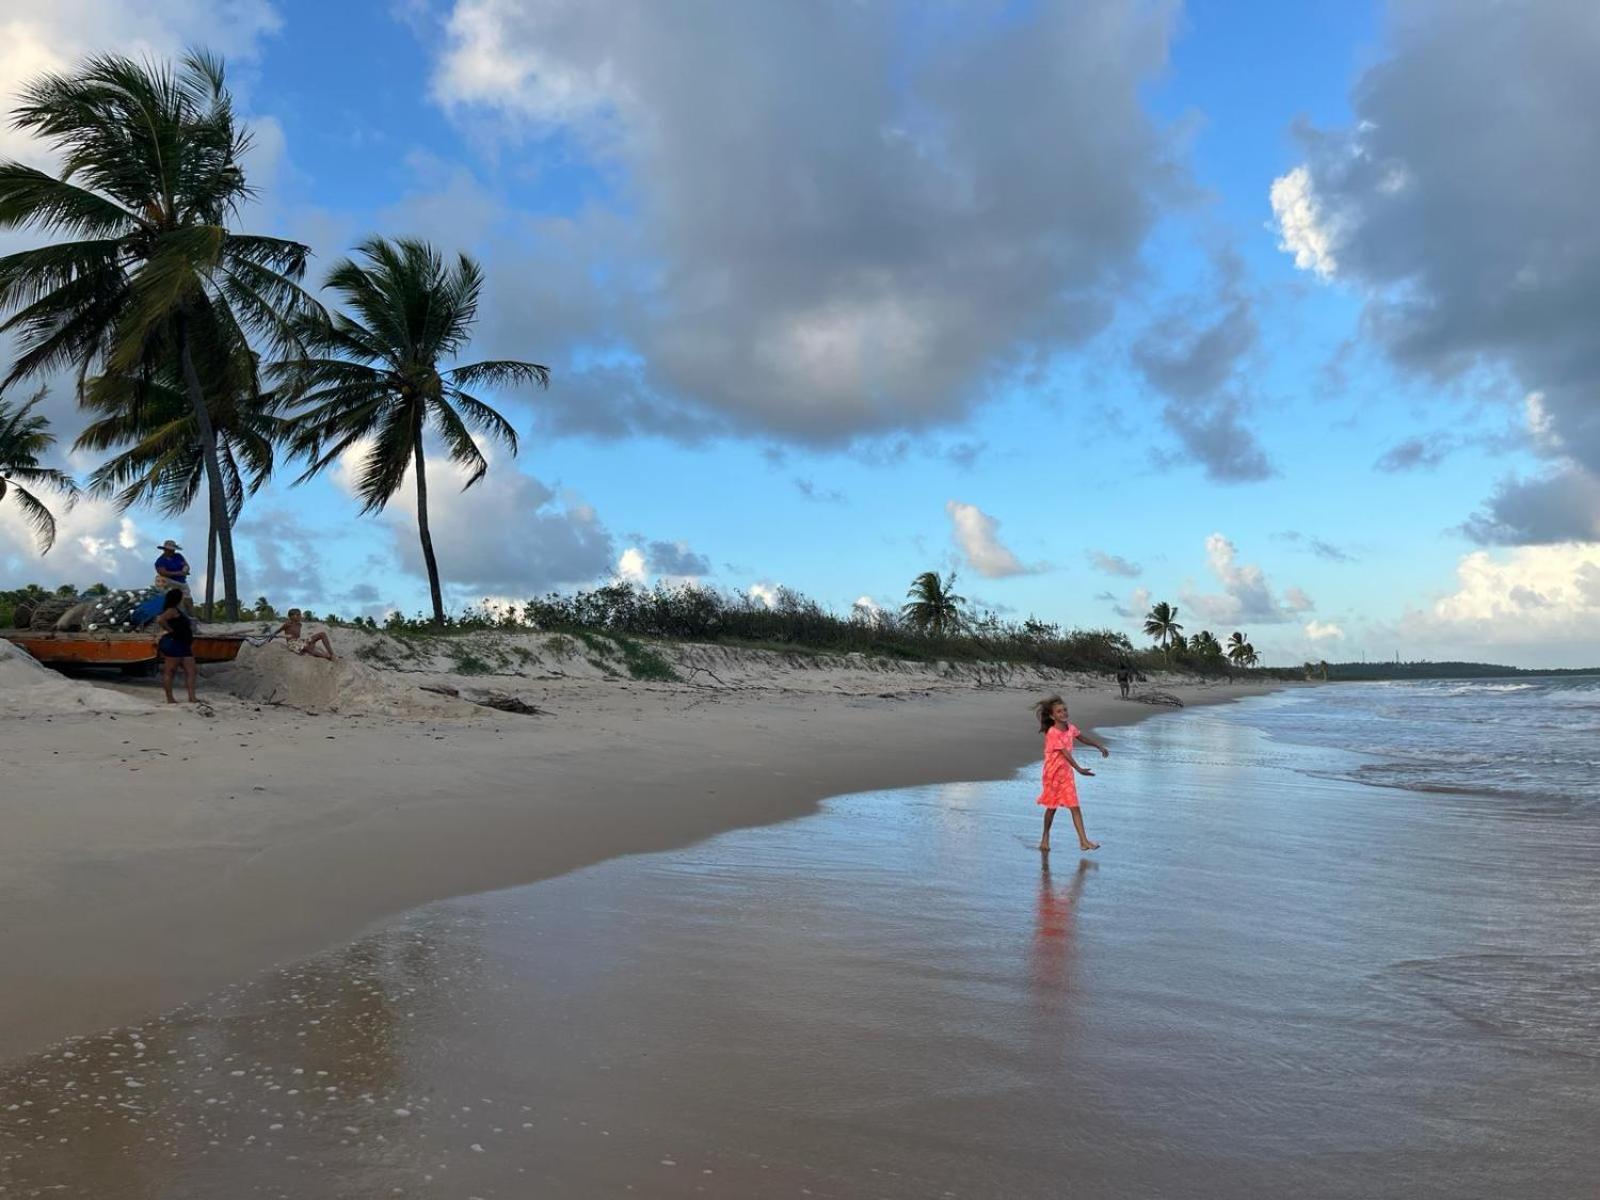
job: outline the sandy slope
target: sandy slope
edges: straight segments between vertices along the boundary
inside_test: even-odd
[[[414,651],[387,638],[336,632],[341,650],[378,647],[335,665],[296,658],[271,645],[204,674],[201,708],[163,705],[155,682],[94,684],[40,678],[53,703],[30,708],[22,689],[0,687],[0,909],[0,965],[0,1059],[23,1053],[60,1036],[134,1020],[282,960],[343,939],[374,919],[432,899],[536,880],[605,858],[686,843],[728,828],[800,816],[828,795],[951,779],[999,777],[1038,754],[1028,704],[1044,688],[1067,691],[1080,725],[1113,725],[1160,711],[1116,700],[1112,683],[991,668],[933,667],[683,646],[669,653],[680,682],[644,684],[621,678],[617,655],[528,635],[491,635]],[[1251,689],[1165,682],[1192,703],[1226,700]],[[469,702],[493,694],[516,697],[539,708],[538,716],[505,714]]]

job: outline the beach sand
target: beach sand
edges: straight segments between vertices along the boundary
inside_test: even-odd
[[[1028,704],[1053,681],[1018,673],[1030,687],[995,687],[1005,674],[695,648],[680,651],[679,672],[705,686],[624,682],[586,661],[545,662],[499,652],[531,674],[452,676],[445,661],[414,663],[404,672],[297,660],[273,647],[245,654],[242,669],[206,670],[202,709],[164,705],[153,681],[107,687],[78,682],[79,699],[17,687],[0,710],[0,908],[7,916],[0,930],[0,1062],[67,1036],[134,1022],[280,963],[346,940],[374,920],[434,900],[548,878],[604,859],[689,844],[723,830],[795,818],[829,796],[870,789],[1002,776],[1039,753]],[[1076,722],[1089,728],[1133,721],[1160,710],[1118,700],[1110,680],[1066,680]],[[540,716],[505,714],[418,690],[420,684],[471,694],[511,693],[540,707]],[[1162,682],[1191,703],[1221,702],[1260,688]],[[385,641],[335,631],[342,650]],[[276,702],[286,698],[342,711],[312,713]]]
[[[126,1028],[77,1039],[0,1069],[0,1189],[106,1200],[204,1200],[224,1196],[471,1198],[594,1197],[1179,1198],[1186,1200],[1554,1200],[1591,1193],[1600,1159],[1592,1134],[1600,1096],[1593,1041],[1594,826],[1577,810],[1533,814],[1473,797],[1370,788],[1348,778],[1349,752],[1273,741],[1256,714],[1325,698],[1314,692],[1189,711],[1109,732],[1115,754],[1081,790],[1099,854],[1037,853],[1036,766],[997,771],[993,780],[839,796],[800,821],[731,831],[679,849],[599,863],[537,884],[439,902],[378,923],[353,940]],[[821,759],[915,758],[1007,738],[1020,696],[984,695],[884,707],[760,708],[771,741],[796,743],[813,761],[744,740],[734,753],[754,802],[835,769]],[[902,754],[905,727],[932,726]],[[689,730],[651,715],[642,728]],[[573,816],[550,839],[575,836]]]

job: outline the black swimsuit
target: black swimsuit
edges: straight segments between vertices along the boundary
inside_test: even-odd
[[[163,635],[158,644],[158,650],[164,656],[170,658],[187,658],[193,656],[193,625],[189,617],[179,611],[167,624],[167,633]]]

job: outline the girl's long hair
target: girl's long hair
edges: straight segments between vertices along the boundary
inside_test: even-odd
[[[1039,721],[1039,728],[1041,733],[1048,731],[1054,724],[1052,713],[1053,707],[1057,704],[1066,704],[1060,694],[1054,694],[1036,703],[1033,708]]]
[[[163,602],[163,611],[171,610],[180,606],[182,602],[184,594],[181,589],[173,588],[165,594]]]

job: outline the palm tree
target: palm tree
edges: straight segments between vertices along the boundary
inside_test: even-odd
[[[1164,649],[1168,648],[1176,637],[1181,634],[1183,626],[1176,621],[1178,609],[1167,602],[1163,601],[1155,604],[1145,618],[1144,632],[1155,639]]]
[[[497,360],[440,370],[469,341],[483,281],[479,265],[463,254],[448,268],[436,250],[420,240],[371,238],[357,248],[364,262],[345,260],[332,270],[325,285],[338,293],[354,315],[336,314],[330,319],[310,318],[301,323],[307,356],[277,365],[291,395],[309,408],[297,418],[296,451],[311,460],[301,482],[322,471],[359,442],[369,439],[357,483],[364,513],[382,510],[400,489],[408,469],[414,470],[419,534],[430,587],[435,624],[443,624],[444,612],[438,567],[429,530],[424,440],[430,426],[442,438],[451,461],[469,470],[464,489],[481,480],[489,465],[472,434],[478,432],[502,441],[515,455],[518,441],[511,425],[494,409],[465,390],[478,384],[549,384],[548,368],[528,361]]]
[[[1253,651],[1245,635],[1237,630],[1231,634],[1227,644],[1227,657],[1236,664],[1242,666],[1247,665],[1246,660]]]
[[[965,598],[954,593],[955,573],[942,577],[935,571],[926,571],[915,577],[908,591],[909,602],[902,607],[902,615],[910,624],[921,632],[941,636],[959,631],[966,621],[961,608],[966,602]]]
[[[43,389],[18,408],[0,396],[0,501],[12,497],[33,530],[42,555],[49,552],[55,542],[56,528],[54,514],[29,488],[47,487],[65,494],[69,507],[77,496],[77,484],[61,470],[40,466],[40,459],[57,440],[48,430],[48,419],[32,412],[45,395]]]
[[[0,162],[0,229],[25,227],[71,239],[0,258],[0,312],[12,312],[0,328],[17,338],[17,359],[1,385],[66,366],[76,367],[81,397],[91,376],[102,373],[148,381],[161,369],[175,369],[192,411],[208,493],[211,525],[217,531],[228,617],[237,618],[238,592],[225,480],[204,382],[253,335],[265,337],[280,350],[292,344],[290,318],[315,306],[298,286],[310,249],[294,241],[230,232],[226,225],[251,193],[240,164],[250,136],[236,124],[220,60],[193,52],[175,69],[114,54],[90,59],[74,74],[47,74],[25,88],[12,124],[48,142],[63,160],[60,178],[16,162]],[[218,331],[216,339],[199,338],[202,325]]]
[[[1201,630],[1193,636],[1190,642],[1190,648],[1201,657],[1206,659],[1221,658],[1223,654],[1222,646],[1213,633],[1208,630]]]
[[[102,452],[121,448],[121,452],[103,462],[88,478],[89,494],[113,498],[120,512],[138,503],[152,503],[164,516],[175,517],[190,509],[205,479],[205,467],[192,411],[177,365],[169,362],[148,378],[102,375],[88,382],[82,406],[103,416],[88,425],[73,445],[80,451]],[[290,423],[276,414],[277,396],[260,392],[255,356],[247,352],[223,362],[207,379],[208,404],[225,490],[227,524],[236,524],[245,501],[270,478],[275,464],[274,445],[288,440]],[[205,616],[212,617],[219,532],[214,524],[208,529]]]

